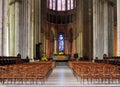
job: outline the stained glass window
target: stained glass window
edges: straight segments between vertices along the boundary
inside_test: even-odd
[[[60,51],[64,51],[64,37],[61,33],[58,38],[59,50]]]

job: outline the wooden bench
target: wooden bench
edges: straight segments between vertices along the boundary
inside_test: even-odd
[[[3,65],[18,64],[21,63],[21,57],[16,57],[18,56],[14,57],[16,56],[0,56],[0,65],[4,66]]]
[[[29,62],[29,58],[27,56],[26,59],[22,59],[20,54],[16,56],[0,56],[0,66],[6,65],[17,64]]]
[[[105,63],[115,65],[116,65],[120,66],[120,56],[116,56],[110,57],[106,56],[108,57],[103,57],[104,64]]]

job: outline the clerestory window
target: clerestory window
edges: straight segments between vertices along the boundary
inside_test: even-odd
[[[59,11],[66,11],[71,10],[75,8],[76,8],[76,0],[47,0],[47,8],[52,10]]]

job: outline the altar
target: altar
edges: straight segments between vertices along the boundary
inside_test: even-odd
[[[69,57],[68,59],[68,55],[53,55],[53,60],[58,61],[68,61]]]
[[[53,55],[53,60],[56,61],[56,65],[59,66],[67,66],[67,63],[69,59],[69,56],[67,55]]]

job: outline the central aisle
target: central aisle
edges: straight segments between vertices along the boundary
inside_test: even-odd
[[[56,66],[51,74],[48,78],[47,83],[46,81],[45,85],[71,85],[75,86],[76,85],[80,85],[80,81],[79,83],[76,78],[74,76],[72,72],[68,67],[69,66]]]
[[[73,87],[81,87],[86,86],[87,87],[88,86],[97,87],[95,86],[100,87],[105,86],[110,87],[108,86],[116,87],[120,87],[119,84],[87,84],[87,82],[86,82],[83,84],[82,85],[79,79],[77,82],[77,79],[73,74],[72,70],[67,66],[56,66],[53,70],[53,71],[50,75],[45,83],[45,87],[48,86],[57,87],[61,86],[66,87],[72,86]]]

